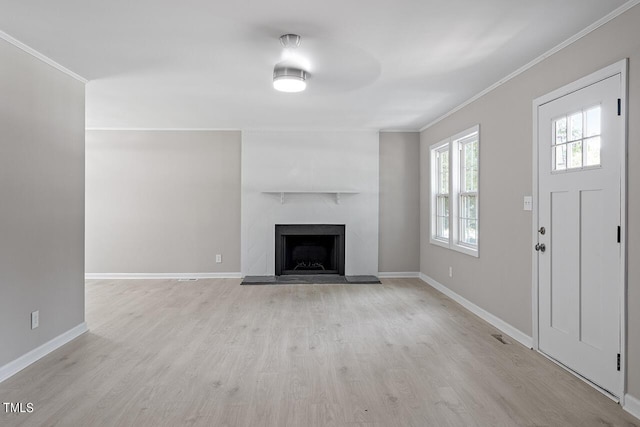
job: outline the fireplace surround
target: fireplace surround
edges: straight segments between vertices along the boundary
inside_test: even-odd
[[[345,275],[345,225],[323,224],[291,224],[285,225],[275,224],[275,276],[287,275],[324,274]]]

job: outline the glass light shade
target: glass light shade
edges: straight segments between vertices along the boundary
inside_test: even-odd
[[[274,88],[279,91],[284,92],[300,92],[306,89],[306,83],[305,81],[295,77],[281,77],[277,79],[274,79],[273,84]]]
[[[306,79],[307,75],[304,70],[293,68],[283,67],[274,69],[273,80],[273,85],[276,90],[284,92],[300,92],[306,89]]]

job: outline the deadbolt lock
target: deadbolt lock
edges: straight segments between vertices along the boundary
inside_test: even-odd
[[[538,231],[541,235],[545,235],[546,231],[545,227],[540,227]]]

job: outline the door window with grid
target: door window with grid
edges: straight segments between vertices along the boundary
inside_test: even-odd
[[[596,106],[556,118],[553,122],[552,155],[553,172],[577,171],[587,168],[601,166],[601,109],[600,104]]]

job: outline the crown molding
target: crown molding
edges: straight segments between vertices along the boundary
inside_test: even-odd
[[[420,133],[457,112],[500,86],[518,76],[554,54],[584,37],[640,3],[640,0],[630,0],[584,29],[554,47],[520,68],[495,83],[446,113],[421,128]]]
[[[218,131],[226,131],[228,132],[233,131],[237,131],[239,132],[243,130],[236,128],[145,128],[129,127],[131,128],[123,127],[88,127],[84,129],[87,131],[188,131],[195,132]]]
[[[369,133],[376,134],[380,131],[376,128],[367,128],[329,127],[325,128],[309,127],[308,128],[302,127],[278,127],[274,128],[246,128],[242,129],[243,132],[252,133],[284,133],[289,132],[293,133],[296,132],[319,133],[330,132],[359,133]]]
[[[39,52],[4,32],[0,30],[0,38],[38,59],[60,71],[81,82],[87,85],[88,80],[65,67],[43,54]]]

